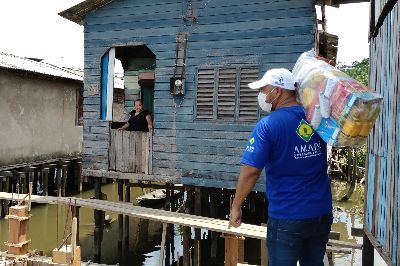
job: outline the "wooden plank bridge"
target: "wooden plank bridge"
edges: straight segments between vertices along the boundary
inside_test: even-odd
[[[60,204],[74,206],[79,206],[104,211],[117,213],[133,217],[150,220],[196,228],[206,229],[212,231],[232,235],[253,238],[262,240],[266,240],[267,227],[243,223],[240,227],[236,228],[232,227],[228,228],[228,221],[182,213],[172,212],[158,209],[154,209],[131,205],[133,203],[120,202],[116,202],[94,199],[87,199],[72,197],[61,197],[43,196],[31,195],[31,201],[34,202],[48,204]],[[334,240],[328,240],[328,250],[339,251],[337,248],[331,246],[342,248],[362,249],[362,245],[349,242]],[[0,199],[17,201],[29,198],[24,194],[16,194],[0,192]]]

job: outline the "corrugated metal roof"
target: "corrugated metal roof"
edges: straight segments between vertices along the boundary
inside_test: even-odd
[[[60,67],[41,61],[29,59],[28,58],[0,52],[0,67],[3,68],[21,70],[50,76],[57,77],[65,78],[74,80],[83,81],[83,71],[80,69],[72,69],[68,68]]]
[[[87,13],[91,11],[102,7],[108,4],[114,0],[86,0],[70,8],[59,13],[59,15],[69,20],[79,24],[82,26],[84,22],[84,18]]]

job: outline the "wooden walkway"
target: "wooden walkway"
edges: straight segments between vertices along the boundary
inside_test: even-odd
[[[71,197],[61,197],[43,196],[31,195],[31,201],[33,202],[51,204],[60,204],[90,208],[109,212],[113,212],[129,216],[143,219],[147,219],[160,222],[181,225],[196,228],[206,229],[211,231],[263,240],[266,240],[267,228],[264,226],[259,226],[248,224],[243,224],[238,228],[230,227],[228,230],[228,221],[217,219],[192,215],[142,207],[133,205],[132,203],[105,201],[106,200],[86,199]],[[334,240],[329,240],[328,245],[339,247],[361,249],[362,245],[349,242]],[[26,195],[20,194],[18,198],[16,194],[0,192],[0,199],[10,200],[27,199]],[[334,250],[330,246],[329,250]]]

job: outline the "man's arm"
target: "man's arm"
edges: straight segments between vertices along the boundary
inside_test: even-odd
[[[262,171],[263,170],[247,165],[243,165],[239,174],[235,197],[232,203],[230,216],[229,221],[229,226],[237,227],[240,226],[242,218],[241,204],[242,204],[247,196],[252,190],[256,183]]]

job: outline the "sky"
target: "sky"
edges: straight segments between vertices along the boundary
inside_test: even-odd
[[[0,0],[0,51],[26,57],[42,58],[52,63],[63,66],[83,68],[83,27],[75,23],[60,17],[58,13],[81,2],[83,0]],[[328,33],[339,35],[338,61],[348,64],[356,60],[360,61],[368,56],[369,47],[368,40],[369,10],[369,3],[362,3],[360,4],[351,4],[343,5],[339,8],[335,8],[327,7],[326,12]]]

